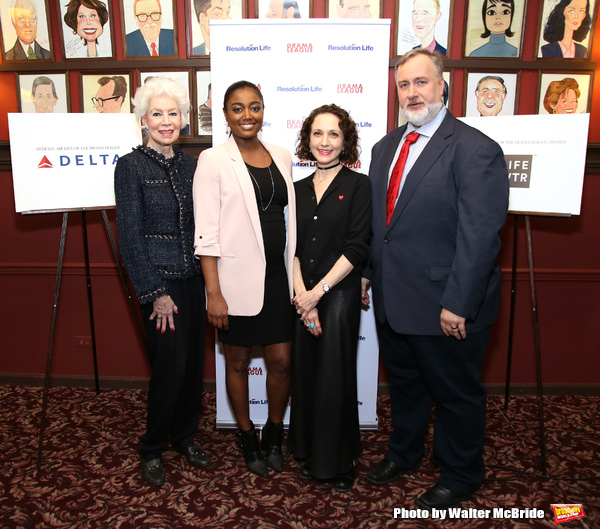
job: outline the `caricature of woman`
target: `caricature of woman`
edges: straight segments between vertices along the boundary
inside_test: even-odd
[[[578,105],[578,100],[581,94],[577,81],[572,78],[566,78],[560,81],[552,81],[548,86],[544,97],[543,104],[548,113],[553,114],[572,114],[576,112]]]
[[[482,17],[485,30],[481,35],[481,38],[485,38],[490,37],[489,42],[471,52],[468,57],[518,57],[518,49],[514,46],[506,42],[506,37],[511,37],[515,34],[510,29],[512,24],[514,13],[514,0],[484,0],[482,7]]]
[[[73,30],[74,34],[79,35],[82,39],[83,47],[79,47],[71,57],[110,57],[112,54],[109,41],[107,47],[102,47],[99,42],[98,38],[103,34],[103,27],[109,19],[107,8],[105,3],[99,0],[70,0],[64,19],[65,23]]]
[[[577,43],[584,40],[587,36],[591,26],[591,19],[588,0],[560,0],[548,17],[543,34],[543,39],[550,43],[541,47],[542,57],[547,58],[585,58],[587,54],[587,47]]]

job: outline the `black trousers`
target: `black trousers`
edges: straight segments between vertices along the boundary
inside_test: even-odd
[[[377,329],[381,351],[389,371],[392,420],[393,431],[385,457],[403,468],[412,468],[424,455],[424,438],[432,405],[435,404],[434,441],[433,451],[435,461],[442,470],[438,484],[456,493],[469,494],[479,487],[484,476],[483,448],[486,420],[486,391],[480,379],[484,355],[491,331],[491,326],[481,331],[469,333],[466,339],[459,341],[452,337],[440,336],[415,336],[396,333],[387,322],[383,325],[377,320]]]
[[[361,452],[357,396],[357,382],[356,361],[361,307],[359,287],[354,289],[340,290],[334,289],[322,298],[317,306],[323,331],[321,336],[315,337],[306,331],[303,324],[298,320],[292,354],[292,399],[289,438],[289,447],[296,458],[310,458],[311,473],[318,478],[332,478],[349,469],[352,462]]]
[[[141,306],[147,338],[146,349],[152,371],[148,394],[147,417],[146,431],[141,440],[140,454],[143,459],[159,458],[170,438],[172,444],[177,447],[188,447],[194,443],[193,435],[197,429],[200,416],[202,393],[205,337],[206,327],[206,309],[203,276],[197,276],[191,279],[168,281],[169,292],[180,313],[174,315],[175,332],[170,331],[168,325],[164,335],[156,329],[156,320],[148,321],[153,309],[151,303]]]

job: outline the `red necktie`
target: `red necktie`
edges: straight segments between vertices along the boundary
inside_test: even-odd
[[[158,54],[156,49],[156,45],[153,41],[153,43],[151,43],[152,52],[152,56],[158,56]]]
[[[415,132],[412,132],[407,135],[403,144],[397,161],[392,172],[387,193],[387,205],[386,209],[387,215],[387,224],[388,226],[394,211],[402,176],[408,155],[410,145],[417,141],[420,134]]]

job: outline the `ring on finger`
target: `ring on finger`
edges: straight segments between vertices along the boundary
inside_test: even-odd
[[[309,325],[311,329],[314,329],[315,326],[314,323],[312,323]]]

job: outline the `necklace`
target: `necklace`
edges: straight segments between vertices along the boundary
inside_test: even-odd
[[[270,167],[270,166],[263,150],[263,154],[267,168],[269,173],[272,186],[272,194],[270,200],[265,208],[260,187],[256,179],[249,169],[250,165],[246,164],[248,172],[250,175],[258,191],[262,211],[264,212],[268,209],[271,204],[274,197],[274,182]]]
[[[341,163],[338,159],[338,161],[337,163],[327,167],[319,167],[317,164],[317,168],[324,171],[327,170],[334,168],[340,165]]]

